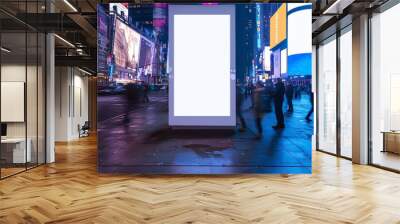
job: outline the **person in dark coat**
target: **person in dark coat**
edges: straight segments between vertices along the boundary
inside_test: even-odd
[[[135,103],[137,103],[138,99],[137,89],[135,85],[135,84],[130,83],[125,86],[126,90],[125,94],[126,96],[124,108],[125,109],[124,118],[124,124],[128,126],[130,121],[130,113],[134,108]]]
[[[248,94],[252,97],[250,98],[251,102],[250,108],[254,108],[254,98],[253,96],[255,87],[251,81],[250,81],[247,87],[248,89]]]
[[[274,106],[277,123],[275,126],[272,127],[275,129],[281,129],[285,127],[284,122],[283,108],[283,104],[285,92],[285,88],[284,84],[280,78],[278,78],[277,81],[276,85],[275,83],[274,98]]]
[[[253,99],[254,105],[253,109],[256,123],[257,132],[257,137],[258,139],[262,138],[263,131],[262,124],[262,120],[264,116],[265,112],[264,98],[265,90],[263,85],[260,81],[258,82],[257,82],[255,87],[253,91]]]
[[[313,115],[314,109],[314,95],[310,87],[309,92],[309,98],[311,105],[311,107],[307,115],[306,116],[306,121],[311,121],[310,117],[311,115],[312,113]]]
[[[150,88],[148,84],[146,83],[144,83],[143,88],[143,95],[144,93],[143,98],[143,102],[146,103],[150,102],[148,94],[149,92],[149,88]]]
[[[240,83],[237,83],[236,86],[236,114],[239,119],[240,123],[240,127],[239,131],[245,131],[246,127],[246,123],[242,113],[242,109],[241,109],[243,102],[245,98],[245,91],[242,87]]]
[[[274,91],[274,86],[271,80],[269,78],[267,81],[266,79],[264,90],[265,88],[265,112],[267,113],[272,112],[272,102]]]
[[[288,81],[288,83],[285,88],[285,93],[287,101],[288,106],[288,110],[287,111],[291,113],[292,111],[293,113],[293,100],[294,92],[294,88],[290,81]]]

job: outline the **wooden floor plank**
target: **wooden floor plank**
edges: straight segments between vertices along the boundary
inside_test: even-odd
[[[57,144],[56,153],[57,162],[0,181],[0,223],[386,223],[400,223],[400,175],[368,166],[355,165],[348,161],[318,152],[313,153],[313,175],[273,175],[177,176],[149,176],[98,174],[96,170],[97,153],[95,136],[64,144]]]

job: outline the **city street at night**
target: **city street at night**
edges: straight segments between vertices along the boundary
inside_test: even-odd
[[[283,4],[278,3],[264,4],[172,4],[160,3],[139,5],[131,3],[101,4],[98,11],[99,36],[97,91],[97,101],[98,171],[105,173],[170,174],[196,174],[277,173],[298,174],[311,173],[311,153],[314,122],[310,118],[314,92],[311,65],[311,44],[306,41],[312,25],[296,24],[297,18],[311,19],[311,4]],[[298,30],[299,26],[303,28],[300,41]]]

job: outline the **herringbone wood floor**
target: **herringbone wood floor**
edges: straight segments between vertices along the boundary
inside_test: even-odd
[[[348,161],[320,153],[314,153],[313,160],[314,171],[312,175],[251,175],[229,176],[140,176],[118,175],[99,175],[96,171],[96,141],[94,137],[67,144],[57,144],[57,163],[40,167],[22,174],[0,181],[0,223],[174,223],[325,223],[400,223],[400,175],[371,167],[354,165]]]

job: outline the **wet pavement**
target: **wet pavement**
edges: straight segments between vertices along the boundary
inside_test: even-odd
[[[275,116],[273,112],[266,114],[263,120],[264,133],[262,139],[256,139],[256,129],[249,97],[245,102],[242,109],[248,127],[245,132],[214,130],[173,130],[168,127],[168,98],[160,92],[153,92],[150,96],[150,103],[145,103],[127,106],[127,100],[123,95],[111,96],[98,96],[98,103],[99,117],[98,128],[99,172],[155,174],[211,174],[216,173],[223,174],[246,173],[311,173],[311,138],[313,130],[313,122],[306,122],[305,117],[310,107],[309,98],[304,94],[301,99],[294,99],[294,113],[285,113],[285,129],[276,131],[271,126],[275,124]]]

